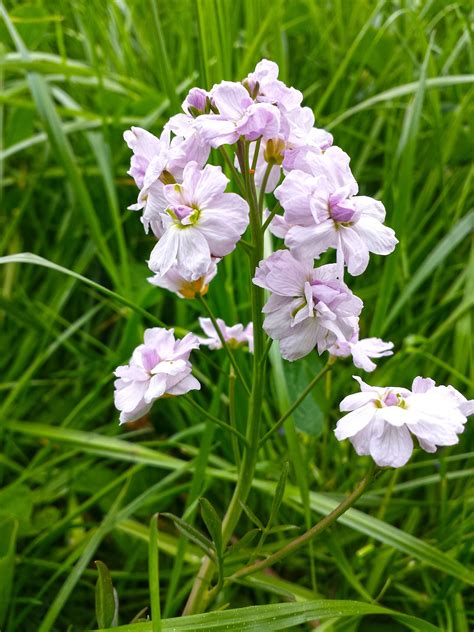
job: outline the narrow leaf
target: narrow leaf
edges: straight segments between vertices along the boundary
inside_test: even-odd
[[[100,561],[95,562],[98,572],[98,576],[95,593],[95,601],[96,617],[99,629],[117,626],[118,616],[118,605],[116,600],[115,593],[110,573],[106,565]]]

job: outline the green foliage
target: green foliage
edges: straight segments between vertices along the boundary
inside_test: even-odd
[[[101,625],[110,625],[112,583],[120,599],[119,623],[124,631],[153,630],[143,609],[163,607],[162,629],[302,630],[318,619],[322,630],[438,629],[455,632],[471,629],[474,621],[473,567],[473,430],[469,424],[458,445],[433,455],[418,453],[401,471],[384,471],[366,495],[325,534],[272,570],[226,585],[213,607],[230,609],[195,616],[192,622],[179,618],[205,549],[221,561],[225,575],[278,549],[331,509],[364,476],[366,462],[332,436],[339,399],[351,392],[353,367],[342,360],[260,450],[255,480],[233,540],[224,552],[219,545],[219,524],[235,484],[239,445],[211,416],[227,423],[229,362],[224,351],[195,353],[192,361],[202,385],[195,408],[184,398],[161,401],[140,428],[119,428],[112,398],[114,367],[125,362],[148,326],[167,324],[178,332],[196,331],[201,308],[195,301],[181,301],[147,284],[146,260],[154,242],[127,207],[135,201],[136,189],[127,174],[130,153],[121,139],[124,129],[137,124],[158,133],[191,86],[242,78],[263,55],[279,62],[283,79],[302,90],[318,121],[349,154],[363,193],[382,199],[401,243],[392,257],[372,257],[368,271],[350,283],[365,303],[361,334],[382,336],[395,342],[396,354],[382,361],[370,383],[408,385],[415,375],[429,375],[472,396],[474,382],[473,315],[474,278],[472,132],[472,46],[468,8],[462,3],[282,0],[182,0],[178,2],[10,1],[1,6],[0,33],[0,415],[0,625],[4,632],[93,628],[97,558],[110,570],[100,572]],[[214,314],[231,323],[250,320],[246,252],[240,248],[223,262],[206,298]],[[282,361],[273,345],[264,408],[264,432],[271,428],[321,366],[316,359],[292,364]],[[246,393],[237,378],[233,396],[235,429],[245,435]],[[251,383],[251,363],[246,351],[233,352],[246,383]]]

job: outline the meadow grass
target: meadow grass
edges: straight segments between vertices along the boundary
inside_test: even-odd
[[[240,80],[265,56],[279,63],[282,79],[302,90],[318,121],[349,154],[363,193],[382,199],[401,244],[390,258],[372,257],[368,272],[350,283],[365,304],[361,332],[394,341],[397,353],[380,363],[372,383],[409,385],[415,375],[429,375],[472,396],[474,373],[472,337],[474,296],[472,47],[469,8],[464,2],[426,1],[200,0],[157,1],[42,0],[1,4],[0,35],[0,345],[0,628],[5,632],[96,628],[94,559],[106,563],[118,595],[120,624],[128,623],[149,605],[165,619],[180,616],[203,553],[164,518],[151,528],[158,531],[158,550],[149,545],[149,523],[154,513],[171,512],[206,532],[197,501],[204,494],[222,516],[236,480],[236,443],[183,398],[157,403],[146,425],[120,430],[112,396],[114,367],[127,361],[147,326],[165,323],[179,332],[197,331],[198,302],[180,300],[148,284],[146,262],[153,242],[126,206],[135,201],[136,189],[127,174],[130,153],[121,136],[133,124],[158,133],[192,85],[207,87],[223,79]],[[215,606],[231,611],[162,623],[164,630],[223,629],[244,630],[309,629],[306,622],[320,620],[323,631],[424,629],[468,632],[474,623],[473,512],[474,428],[468,425],[458,445],[433,455],[418,453],[402,470],[385,470],[362,499],[328,532],[269,572],[248,577],[225,588]],[[260,451],[256,478],[236,537],[273,523],[260,551],[272,552],[331,509],[362,478],[368,463],[332,435],[341,397],[355,390],[351,378],[354,368],[343,362]],[[245,252],[240,248],[221,265],[207,297],[213,311],[227,322],[249,322],[250,304]],[[263,415],[268,430],[323,364],[316,358],[289,365],[273,347]],[[227,417],[229,365],[224,352],[195,354],[194,363],[203,387],[195,401],[216,416]],[[259,540],[249,536],[249,547],[236,549],[227,562],[229,569],[245,564]],[[272,503],[282,467],[289,461],[288,479],[277,514],[272,516]],[[236,382],[236,427],[244,432],[245,393]],[[252,373],[248,353],[237,353],[238,364],[248,382]],[[159,556],[159,573],[148,573],[148,559]],[[151,630],[149,622],[135,630]],[[403,613],[394,617],[383,608]]]

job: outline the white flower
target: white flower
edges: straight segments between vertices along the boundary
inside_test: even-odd
[[[335,431],[336,438],[341,441],[349,437],[358,455],[370,455],[379,466],[400,467],[407,463],[412,453],[413,447],[412,434],[416,437],[421,448],[429,452],[435,452],[438,446],[446,446],[458,443],[458,435],[462,433],[468,416],[474,412],[474,400],[467,401],[464,396],[451,386],[436,386],[434,381],[428,378],[416,377],[412,385],[412,390],[396,387],[373,387],[354,376],[360,385],[361,392],[346,397],[340,404],[340,411],[349,413],[338,421]]]
[[[115,406],[120,412],[120,424],[141,418],[149,411],[154,401],[165,396],[175,396],[184,394],[191,390],[200,389],[200,384],[191,374],[192,367],[189,358],[191,351],[199,347],[199,342],[196,336],[188,333],[182,340],[175,340],[173,329],[169,330],[162,328],[152,328],[145,331],[144,338],[144,343],[136,348],[128,365],[120,366],[116,369],[115,374],[118,378],[115,382]]]
[[[250,352],[253,352],[253,323],[251,322],[246,326],[239,323],[229,327],[222,319],[217,318],[217,324],[222,335],[227,344],[232,348],[248,344]],[[222,343],[216,330],[210,318],[199,317],[199,322],[202,329],[208,337],[204,338],[199,337],[200,344],[208,346],[211,350],[222,349]]]
[[[224,192],[229,181],[222,171],[220,167],[208,165],[201,171],[196,162],[189,162],[183,171],[183,184],[172,184],[163,186],[163,193],[167,203],[166,210],[160,213],[164,232],[150,255],[149,267],[154,272],[164,276],[174,265],[183,278],[190,281],[196,280],[207,274],[214,257],[224,257],[233,250],[247,226],[249,209],[247,202],[237,194]]]
[[[362,339],[359,339],[359,332],[356,331],[350,341],[346,341],[338,340],[329,350],[330,354],[337,357],[347,357],[352,356],[353,362],[356,367],[368,372],[375,370],[376,364],[369,358],[378,358],[393,355],[393,343],[384,341],[379,338],[374,337]]]

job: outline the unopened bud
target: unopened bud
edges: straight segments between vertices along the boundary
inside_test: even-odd
[[[165,170],[161,173],[159,179],[162,183],[166,185],[170,184],[174,184],[177,182],[176,181],[173,175],[169,172]]]
[[[264,153],[264,158],[267,163],[272,163],[277,165],[281,165],[283,161],[284,157],[283,153],[285,149],[285,142],[281,139],[269,139],[266,144],[266,147]]]
[[[207,104],[208,96],[206,91],[200,88],[192,88],[189,92],[186,98],[185,103],[185,107],[192,116],[195,117],[205,113]]]
[[[194,281],[188,281],[184,282],[179,291],[182,297],[187,299],[191,299],[195,298],[196,294],[203,296],[208,292],[208,286],[205,282],[205,276],[204,276]]]

